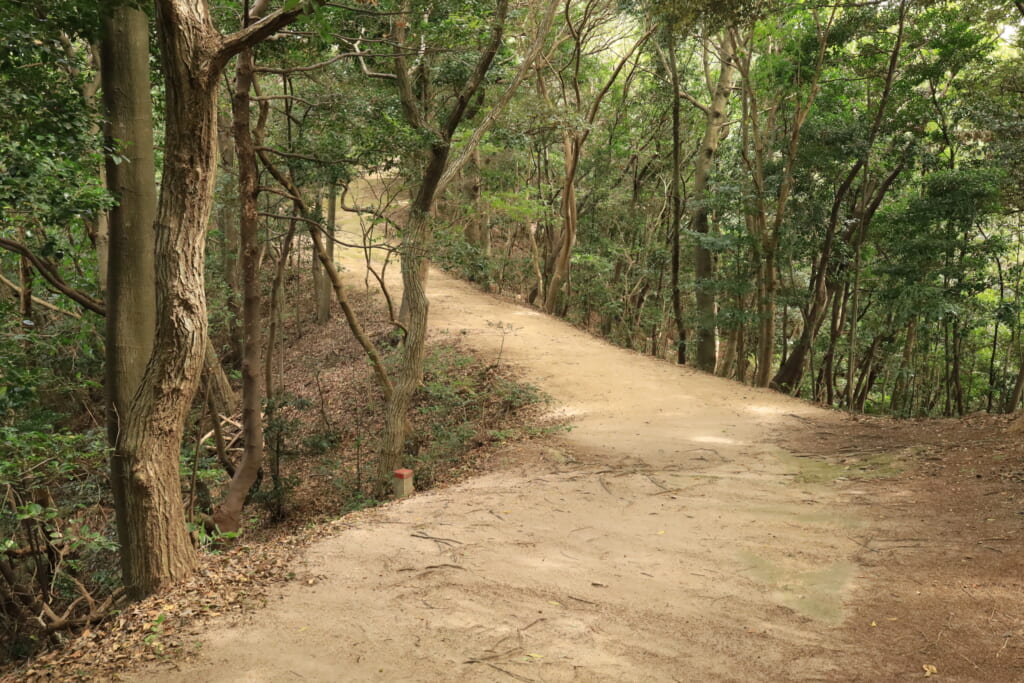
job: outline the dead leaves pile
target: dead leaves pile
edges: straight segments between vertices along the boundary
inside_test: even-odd
[[[64,647],[36,658],[14,671],[5,672],[0,678],[4,682],[75,681],[110,680],[119,672],[162,660],[170,662],[197,649],[200,645],[194,637],[195,627],[205,619],[232,613],[240,613],[264,605],[267,588],[275,584],[304,578],[299,554],[302,549],[323,534],[313,529],[307,529],[263,543],[228,548],[201,557],[199,570],[193,578],[146,600],[127,605],[104,623],[68,637]]]

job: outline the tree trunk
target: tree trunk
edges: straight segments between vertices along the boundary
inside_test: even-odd
[[[221,249],[221,264],[224,280],[227,287],[226,303],[229,313],[228,322],[229,343],[236,363],[243,355],[242,329],[239,323],[243,316],[240,301],[242,297],[239,267],[240,244],[238,206],[236,197],[229,191],[225,183],[225,191],[220,199],[220,208],[218,214],[218,222],[223,238]],[[222,114],[218,114],[218,145],[221,169],[233,176],[237,173],[235,156],[234,135],[232,129],[232,117]]]
[[[429,305],[425,290],[427,258],[432,240],[430,212],[439,180],[445,169],[449,149],[447,145],[435,145],[415,200],[412,205],[402,244],[401,268],[403,284],[402,308],[407,312],[406,335],[402,350],[401,366],[395,375],[392,392],[385,402],[385,426],[377,474],[377,485],[380,490],[390,479],[394,470],[400,466],[405,447],[409,407],[422,379]]]
[[[327,323],[331,317],[332,289],[330,280],[326,268],[314,254],[313,264],[314,280],[316,299],[316,319],[318,323]],[[332,181],[329,186],[328,194],[327,221],[325,240],[325,245],[328,257],[333,261],[334,256],[337,191],[337,184]]]
[[[562,229],[553,254],[553,264],[543,308],[547,313],[554,314],[564,285],[568,279],[572,252],[575,245],[578,222],[575,180],[580,148],[578,141],[574,134],[567,133],[563,142],[565,161],[561,207]]]
[[[153,223],[156,213],[156,192],[149,68],[148,18],[142,10],[128,6],[117,6],[105,17],[100,59],[106,124],[104,134],[107,145],[124,145],[118,153],[126,158],[117,163],[108,157],[105,165],[108,188],[119,201],[109,214],[104,260],[108,269],[106,280],[106,352],[105,375],[108,442],[115,447],[128,419],[131,400],[139,385],[151,353],[156,326]],[[126,488],[129,475],[124,458],[111,457],[111,481],[119,538],[124,548],[128,538]],[[125,578],[129,576],[128,564],[123,564]]]
[[[890,410],[895,417],[908,417],[910,413],[911,386],[910,377],[913,370],[913,356],[916,344],[917,328],[917,318],[913,317],[907,325],[902,357],[893,389]]]
[[[264,449],[261,411],[265,387],[261,384],[262,348],[261,300],[258,273],[257,163],[250,123],[250,93],[253,77],[253,51],[249,48],[238,55],[236,65],[236,88],[232,99],[234,144],[238,160],[239,234],[241,250],[243,306],[242,402],[242,415],[244,446],[242,457],[229,483],[223,500],[211,517],[213,523],[221,532],[234,532],[240,528],[242,508],[262,466]]]
[[[723,137],[723,130],[727,124],[726,110],[733,85],[735,70],[733,60],[734,42],[726,38],[722,43],[719,77],[709,106],[705,111],[705,129],[695,164],[694,185],[695,206],[691,214],[691,228],[698,236],[694,249],[696,288],[697,335],[695,363],[698,369],[708,372],[714,372],[717,359],[716,329],[717,309],[714,282],[714,265],[713,254],[701,240],[700,235],[707,235],[709,231],[708,209],[705,199],[716,152]],[[677,114],[674,110],[673,117],[673,127],[678,126]],[[674,131],[674,145],[678,144],[675,138],[678,132]],[[673,82],[678,81],[677,75],[673,73]]]
[[[200,378],[207,338],[207,313],[204,286],[206,228],[212,204],[216,169],[216,96],[219,77],[229,58],[295,20],[302,8],[282,9],[250,28],[224,37],[214,28],[207,3],[188,0],[157,0],[155,14],[166,95],[163,178],[155,220],[156,326],[153,349],[138,388],[122,418],[113,455],[114,478],[123,477],[123,494],[117,507],[124,582],[130,597],[142,597],[189,575],[196,567],[196,555],[186,530],[179,477],[179,455],[184,423]]]
[[[754,380],[754,386],[766,388],[769,384],[774,357],[776,321],[775,319],[777,279],[775,267],[775,248],[771,247],[765,251],[759,262],[758,279],[758,329],[757,368]]]
[[[204,291],[205,229],[212,202],[216,163],[214,151],[217,77],[223,65],[212,63],[220,41],[203,4],[197,7],[180,0],[157,1],[157,24],[166,89],[166,123],[164,168],[155,224],[156,252],[156,332],[152,354],[120,428],[114,454],[115,470],[124,472],[123,523],[119,523],[123,578],[130,597],[142,597],[189,575],[196,567],[196,555],[186,530],[179,477],[179,453],[184,423],[199,380],[207,334],[207,315]]]

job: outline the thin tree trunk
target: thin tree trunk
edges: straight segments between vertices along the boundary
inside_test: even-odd
[[[676,362],[681,365],[686,364],[686,335],[680,278],[681,258],[681,221],[682,215],[681,180],[680,99],[678,95],[680,88],[674,38],[670,38],[667,63],[673,89],[672,106],[672,172],[670,184],[671,204],[671,220],[669,225],[671,250],[671,265],[670,282],[673,316],[677,333]],[[702,197],[698,194],[698,202],[702,202]]]
[[[250,91],[253,81],[254,57],[251,48],[239,53],[236,62],[235,90],[232,100],[234,146],[236,151],[238,175],[239,222],[238,234],[240,239],[243,302],[242,311],[242,398],[243,454],[227,487],[223,500],[211,517],[212,524],[222,532],[235,532],[240,528],[242,510],[246,499],[261,470],[264,456],[264,440],[261,417],[265,386],[261,385],[262,345],[261,295],[259,286],[258,199],[256,158],[250,120]]]
[[[860,280],[862,247],[859,240],[855,252],[851,308],[848,315],[849,329],[848,341],[849,355],[847,371],[846,398],[846,405],[849,410],[854,410],[854,387],[853,383],[857,356],[857,334],[859,311],[859,284]]]
[[[314,254],[313,263],[314,280],[317,304],[316,317],[318,323],[325,323],[331,319],[331,302],[332,298],[331,283],[325,267]],[[328,256],[332,261],[334,257],[334,246],[337,194],[337,184],[332,181],[329,186],[328,195],[327,220],[327,233],[324,238]]]
[[[693,195],[697,198],[691,216],[691,228],[698,236],[694,249],[694,257],[696,284],[697,335],[695,363],[698,369],[713,373],[717,359],[716,330],[717,309],[714,285],[714,265],[713,254],[701,240],[699,235],[708,235],[709,225],[706,195],[716,152],[723,137],[723,129],[727,124],[726,111],[733,86],[735,71],[733,60],[734,42],[727,38],[722,41],[719,76],[711,100],[710,106],[705,109],[705,128],[695,167]],[[674,127],[678,126],[675,110],[672,118]],[[678,81],[677,74],[672,73],[675,88]],[[678,132],[674,130],[674,145],[679,144],[676,139]]]

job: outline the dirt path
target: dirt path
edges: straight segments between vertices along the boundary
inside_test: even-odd
[[[684,680],[805,680],[836,677],[845,599],[857,584],[855,529],[862,524],[846,500],[859,492],[802,483],[793,459],[771,443],[774,431],[832,419],[830,415],[779,395],[716,379],[614,347],[533,310],[495,299],[434,271],[430,278],[434,334],[458,335],[480,353],[515,365],[573,416],[575,428],[552,443],[518,446],[494,472],[450,489],[426,493],[358,516],[347,528],[310,550],[308,571],[318,579],[283,588],[268,607],[231,624],[212,624],[196,638],[204,643],[198,660],[155,678],[175,681],[404,680]]]

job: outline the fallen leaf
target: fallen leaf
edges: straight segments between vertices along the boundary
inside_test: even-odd
[[[562,606],[561,603],[560,603],[556,601],[548,601],[548,604],[561,607]]]
[[[929,676],[938,674],[938,670],[936,666],[927,664],[921,666],[925,673],[925,677],[929,677]]]
[[[870,625],[873,627],[876,627],[877,625],[876,621],[872,621]]]

